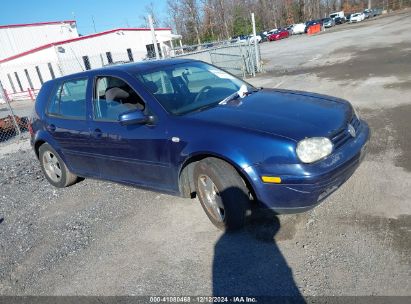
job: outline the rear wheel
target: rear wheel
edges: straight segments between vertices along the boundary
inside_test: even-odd
[[[211,222],[218,228],[222,230],[233,230],[243,228],[245,220],[245,214],[247,210],[249,202],[248,190],[243,180],[236,170],[231,165],[224,161],[216,158],[207,158],[197,163],[194,169],[194,180],[198,197],[203,208]]]
[[[50,183],[54,186],[60,188],[66,187],[75,183],[77,179],[77,176],[70,172],[64,162],[56,152],[49,144],[45,143],[39,147],[39,158],[42,170],[45,176]]]

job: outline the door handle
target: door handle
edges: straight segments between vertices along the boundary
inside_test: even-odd
[[[53,124],[49,124],[51,125],[47,125],[46,129],[51,132],[55,132],[56,128],[57,127]]]
[[[102,136],[102,131],[99,129],[95,129],[93,132],[93,137],[97,138],[101,138]]]

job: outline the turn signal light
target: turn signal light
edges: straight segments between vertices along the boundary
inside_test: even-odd
[[[263,182],[268,183],[274,183],[278,184],[281,183],[281,179],[280,177],[270,176],[263,176],[261,177]]]

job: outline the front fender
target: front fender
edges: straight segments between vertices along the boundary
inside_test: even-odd
[[[285,161],[285,157],[284,153],[289,153],[288,149],[285,149],[283,141],[277,141],[277,145],[275,145],[276,141],[273,137],[255,135],[249,136],[243,133],[234,133],[227,136],[226,140],[222,140],[208,136],[180,142],[173,147],[174,151],[171,155],[176,155],[177,158],[174,163],[178,165],[176,169],[179,175],[180,185],[180,190],[184,195],[188,197],[188,189],[183,187],[190,182],[190,194],[194,191],[192,176],[193,167],[187,165],[207,157],[215,157],[223,160],[230,164],[240,173],[247,183],[254,191],[254,185],[259,181],[259,176],[254,166],[262,163],[273,162],[275,158],[279,162]],[[271,148],[272,153],[268,153]],[[277,150],[273,149],[277,146]]]

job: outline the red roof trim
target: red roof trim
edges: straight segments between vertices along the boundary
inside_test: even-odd
[[[4,59],[0,60],[0,63],[3,63],[21,57],[25,56],[32,53],[54,46],[61,45],[73,42],[92,38],[120,31],[150,31],[150,29],[146,28],[117,28],[119,29],[115,29],[98,33],[85,36],[82,36],[74,38],[56,42],[50,43],[27,51]],[[154,30],[158,31],[171,30],[171,28],[157,28]]]
[[[150,31],[150,29],[146,28],[117,28],[119,29],[115,29],[102,32],[79,37],[66,40],[53,43],[51,44],[55,45],[59,45],[68,43],[76,41],[83,40],[100,36],[120,31]],[[156,31],[169,30],[171,30],[171,28],[157,28]]]
[[[77,22],[74,20],[63,20],[65,21],[61,21],[43,22],[32,23],[20,24],[2,25],[0,25],[0,29],[7,28],[25,27],[32,26],[38,26],[49,25],[67,23],[71,24]]]

